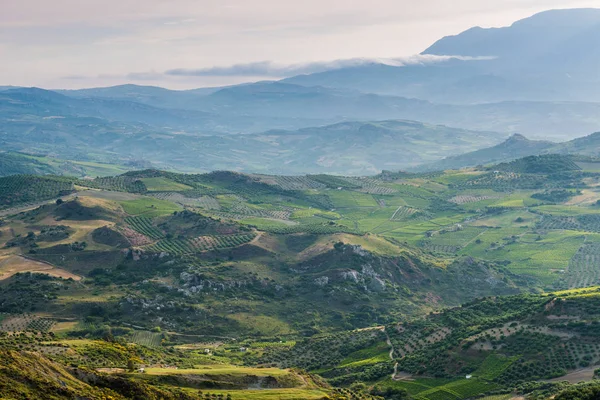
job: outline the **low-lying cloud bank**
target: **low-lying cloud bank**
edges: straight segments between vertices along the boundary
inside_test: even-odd
[[[241,76],[288,77],[296,75],[309,74],[345,68],[358,67],[371,64],[381,64],[400,67],[409,65],[428,64],[448,61],[453,59],[466,61],[477,60],[488,60],[494,57],[475,57],[453,56],[421,55],[414,55],[414,56],[395,58],[357,58],[340,60],[316,62],[312,62],[288,65],[267,61],[239,64],[228,66],[217,66],[204,68],[192,69],[183,68],[166,70],[165,74],[171,76]]]

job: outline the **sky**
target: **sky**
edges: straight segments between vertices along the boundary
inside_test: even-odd
[[[443,36],[457,34],[473,26],[501,27],[546,9],[588,7],[599,7],[597,0],[301,0],[0,0],[0,85],[33,86],[48,88],[83,88],[131,83],[181,89],[223,85],[278,78],[376,59],[402,63],[423,62],[418,54]]]

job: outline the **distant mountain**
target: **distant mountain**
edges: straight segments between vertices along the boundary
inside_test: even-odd
[[[595,157],[600,157],[600,132],[597,132],[590,135],[555,145],[551,149],[552,153],[567,154],[576,154]]]
[[[27,115],[45,119],[44,125],[57,122],[56,117],[85,117],[100,118],[107,121],[134,124],[140,129],[188,133],[196,135],[243,133],[257,133],[272,129],[294,130],[307,127],[327,125],[347,121],[366,121],[396,119],[417,120],[425,123],[462,127],[466,129],[507,133],[522,132],[527,134],[564,139],[580,136],[600,129],[600,103],[549,102],[523,102],[519,101],[468,105],[449,105],[395,96],[386,96],[343,89],[326,88],[321,86],[309,87],[281,82],[260,82],[219,89],[212,93],[188,91],[172,91],[160,88],[129,86],[85,90],[89,96],[75,96],[34,88],[23,88],[0,91],[0,119],[7,116],[9,125]],[[184,108],[172,108],[178,101]],[[148,103],[170,105],[162,107]],[[106,92],[115,97],[105,97]],[[101,97],[90,97],[95,94]]]
[[[67,96],[78,98],[100,98],[131,101],[149,105],[154,107],[182,109],[194,109],[199,106],[194,103],[197,99],[208,95],[222,89],[220,87],[189,90],[171,90],[154,86],[144,86],[129,84],[116,86],[73,90],[59,90],[58,92]]]
[[[600,131],[587,136],[560,143],[556,143],[545,141],[529,140],[522,135],[516,134],[512,136],[504,142],[494,146],[455,156],[451,156],[435,162],[421,165],[410,169],[416,171],[427,171],[451,169],[457,169],[481,165],[488,165],[509,162],[523,157],[541,155],[556,154],[585,156],[595,158],[600,157]]]
[[[547,141],[540,141],[530,140],[519,134],[515,134],[503,142],[490,148],[486,148],[455,156],[452,156],[436,162],[419,166],[413,169],[419,171],[457,169],[488,164],[495,164],[514,160],[523,157],[540,154],[556,145],[555,143]]]
[[[445,61],[397,67],[374,63],[358,67],[344,68],[320,73],[289,78],[286,82],[311,86],[320,85],[384,94],[419,98],[433,101],[449,103],[494,102],[506,100],[568,101],[600,101],[600,45],[600,9],[573,9],[569,10],[553,10],[540,13],[503,28],[486,28],[474,27],[460,34],[441,39],[424,51],[422,55],[451,56],[460,56],[464,58]],[[472,56],[475,60],[463,59]]]
[[[57,158],[85,161],[107,162],[121,165],[136,160],[148,160],[160,168],[187,171],[232,170],[249,172],[297,174],[327,172],[346,175],[376,174],[383,169],[402,169],[437,160],[450,155],[462,153],[498,143],[504,138],[505,134],[490,132],[465,130],[404,120],[390,120],[379,122],[345,122],[331,125],[293,130],[270,130],[262,133],[229,135],[202,135],[180,132],[171,132],[153,127],[105,120],[100,118],[79,116],[43,117],[27,114],[17,121],[6,120],[0,129],[0,146],[6,150],[52,155]]]
[[[143,129],[147,131],[186,131],[198,134],[217,134],[247,132],[258,132],[272,128],[289,129],[332,122],[336,120],[284,118],[274,114],[253,118],[243,115],[230,116],[213,113],[211,109],[225,109],[226,106],[212,107],[210,101],[205,101],[195,109],[181,109],[166,107],[159,107],[135,101],[135,96],[107,97],[69,96],[53,91],[36,88],[16,88],[0,91],[0,123],[6,118],[6,123],[11,125],[25,121],[38,124],[42,123],[46,126],[65,122],[63,118],[100,118],[106,123],[117,123],[134,124],[138,130]],[[158,93],[167,93],[171,96],[180,96],[180,92],[157,88],[151,88],[160,100]],[[103,89],[90,89],[90,94],[96,92],[101,93]],[[205,95],[193,95],[200,99]],[[185,101],[185,97],[177,101]],[[115,93],[110,88],[109,93]]]
[[[306,128],[295,131],[269,131],[261,134],[243,135],[243,142],[232,145],[237,150],[231,155],[241,164],[248,163],[244,170],[249,171],[266,168],[269,173],[314,173],[320,171],[344,175],[360,175],[375,174],[384,169],[399,169],[420,164],[443,157],[447,154],[456,154],[466,148],[476,149],[481,147],[483,143],[498,143],[505,135],[492,132],[472,131],[403,120],[390,120],[378,122],[348,122],[322,127]],[[257,162],[260,153],[262,160]]]
[[[545,11],[515,22],[510,27],[494,28],[487,28],[475,27],[454,36],[448,36],[439,40],[423,52],[423,54],[472,56],[492,56],[503,60],[510,59],[525,58],[531,60],[537,59],[542,55],[547,54],[554,49],[563,47],[566,40],[577,37],[584,33],[589,34],[589,43],[591,44],[591,34],[600,24],[600,9],[564,9]],[[593,50],[594,46],[589,46],[589,50]]]

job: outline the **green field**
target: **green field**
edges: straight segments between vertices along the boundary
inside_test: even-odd
[[[176,211],[180,211],[184,208],[174,203],[168,201],[146,197],[136,200],[131,200],[118,202],[123,208],[125,212],[133,216],[156,217],[171,214]]]

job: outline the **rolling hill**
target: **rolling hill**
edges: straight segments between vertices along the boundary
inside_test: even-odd
[[[163,398],[205,395],[250,399],[258,393],[276,398],[329,399],[466,399],[482,395],[554,395],[593,388],[592,383],[577,387],[552,380],[592,380],[598,361],[597,337],[600,231],[598,224],[598,162],[579,163],[560,155],[525,158],[492,167],[433,173],[386,173],[369,177],[349,177],[319,174],[296,176],[249,174],[221,171],[204,174],[183,174],[154,170],[131,171],[124,174],[91,179],[46,175],[17,175],[0,178],[0,327],[1,363],[24,368],[0,368],[0,383],[22,396],[46,390],[57,398],[68,398],[72,393],[119,398]],[[406,122],[389,121],[386,129],[405,127]]]

